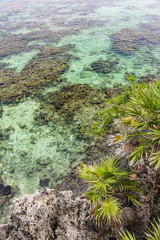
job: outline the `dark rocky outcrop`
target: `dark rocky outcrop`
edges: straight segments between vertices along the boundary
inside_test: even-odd
[[[4,215],[3,214],[4,209],[10,205],[11,204],[11,200],[12,200],[15,194],[16,192],[17,194],[18,190],[17,186],[13,185],[15,186],[11,186],[6,184],[5,183],[0,177],[0,215]],[[2,217],[5,218],[5,216]]]

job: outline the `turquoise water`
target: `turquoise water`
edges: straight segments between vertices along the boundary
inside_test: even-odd
[[[156,0],[125,0],[121,1],[115,0],[103,0],[99,1],[83,0],[76,2],[72,0],[30,0],[20,1],[12,0],[10,1],[0,1],[0,83],[1,91],[0,95],[2,111],[0,121],[0,176],[5,186],[10,185],[12,190],[15,194],[9,194],[3,195],[4,203],[8,201],[5,197],[21,196],[28,193],[33,193],[35,189],[40,190],[44,187],[52,187],[62,182],[71,171],[85,156],[86,150],[90,143],[89,139],[81,135],[80,130],[81,126],[90,124],[94,118],[96,113],[100,107],[105,107],[105,100],[100,103],[100,99],[105,99],[104,88],[128,85],[128,75],[133,74],[138,79],[148,74],[160,75],[160,1]],[[1,222],[7,222],[8,204],[1,206]],[[85,83],[90,87],[87,91],[87,97],[82,94],[78,95],[80,85],[74,89],[75,83],[86,87]],[[64,47],[64,52],[58,55],[45,53],[47,47],[56,49],[60,52]],[[62,60],[69,66],[60,75],[58,69]],[[53,75],[55,64],[57,73],[53,80],[46,82],[49,74]],[[132,34],[125,33],[132,30]],[[79,98],[83,96],[82,102]],[[71,89],[66,86],[73,86]],[[94,64],[98,68],[93,68]],[[41,83],[37,82],[41,78]]]

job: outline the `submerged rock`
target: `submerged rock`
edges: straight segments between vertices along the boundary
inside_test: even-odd
[[[16,36],[11,34],[9,34],[5,37],[0,39],[0,43],[1,47],[0,52],[0,58],[4,57],[8,55],[15,54],[17,54],[24,51],[28,51],[38,47],[39,46],[33,45],[28,45],[28,43],[27,41]],[[3,66],[1,63],[0,68],[1,69],[6,66]]]
[[[140,46],[145,45],[159,45],[160,43],[160,27],[159,23],[155,22],[151,23],[147,23],[143,24],[138,28],[134,28],[132,29],[124,28],[122,29],[118,32],[112,35],[112,49],[116,51],[117,52],[122,53],[128,55],[132,54],[132,53],[140,48]]]
[[[49,185],[49,181],[51,181],[47,178],[45,179],[40,179],[39,185],[42,187],[47,187]]]
[[[113,42],[112,43],[112,49],[113,49],[117,52],[123,53],[126,54],[130,54],[136,50],[138,49],[138,41],[142,38],[143,34],[143,33],[141,34],[134,29],[128,29],[124,28],[126,29],[122,29],[118,32],[112,35]]]
[[[11,201],[14,196],[18,191],[18,190],[17,186],[13,185],[15,186],[11,186],[6,184],[5,183],[2,179],[0,176],[0,214],[4,219],[5,222],[5,215],[4,217],[3,214],[3,212],[6,207],[11,204]]]
[[[14,128],[10,126],[10,127],[3,129],[0,128],[0,141],[4,141],[9,139],[11,134],[14,132]],[[2,152],[1,150],[0,155],[3,154],[3,150]]]
[[[11,188],[11,186],[7,185],[6,187],[3,183],[1,179],[0,181],[0,197],[10,195],[12,193]]]
[[[52,161],[52,159],[43,157],[39,157],[41,158],[36,159],[36,163],[40,165],[45,166],[51,163]]]
[[[23,98],[35,93],[39,90],[48,85],[61,81],[60,75],[65,72],[68,68],[68,62],[70,57],[65,52],[65,47],[58,48],[54,47],[47,47],[42,49],[40,53],[32,60],[28,64],[23,71],[19,74],[15,74],[12,70],[6,69],[1,70],[0,75],[0,103],[8,103],[19,102]]]
[[[101,60],[98,60],[94,62],[91,64],[92,69],[96,72],[99,73],[104,73],[104,74],[112,72],[114,67],[117,65],[117,62],[115,61],[103,60],[105,61]]]
[[[8,64],[4,63],[1,62],[0,65],[0,70],[1,70],[6,67],[7,67]]]
[[[145,76],[143,76],[139,79],[138,83],[144,83],[157,82],[160,78],[158,76],[149,74]]]
[[[0,106],[0,117],[2,117],[3,113],[3,108],[4,107]]]
[[[40,110],[39,115],[37,115],[36,120],[39,122],[47,123],[55,121],[56,113],[63,118],[68,121],[72,119],[78,119],[78,115],[81,120],[83,114],[84,115],[85,113],[86,120],[83,119],[83,121],[87,121],[93,117],[99,110],[101,107],[102,109],[106,107],[106,103],[109,98],[114,95],[118,95],[120,91],[120,89],[108,89],[110,88],[100,89],[96,90],[85,84],[76,84],[68,86],[62,88],[58,91],[51,93],[50,93],[43,97],[44,102],[42,104]]]

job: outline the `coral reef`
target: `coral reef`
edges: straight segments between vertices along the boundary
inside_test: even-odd
[[[160,27],[158,22],[149,23],[145,23],[143,24],[138,28],[129,29],[127,28],[122,29],[118,32],[112,35],[112,48],[114,51],[128,55],[139,49],[141,45],[156,45],[160,44]]]
[[[21,3],[20,7],[18,2],[14,1],[14,5],[11,4],[11,6],[6,3],[2,3],[1,11],[0,13],[5,13],[5,17],[0,18],[2,20],[0,24],[1,30],[1,37],[0,42],[1,46],[0,53],[0,58],[8,55],[15,54],[33,49],[41,49],[41,45],[38,43],[32,43],[32,41],[44,41],[45,44],[56,42],[66,35],[77,34],[81,30],[86,28],[90,28],[96,26],[101,26],[105,24],[105,21],[91,19],[89,20],[84,17],[79,19],[77,16],[77,8],[71,3],[70,7],[70,11],[64,12],[64,7],[60,6],[58,2],[54,3],[49,1],[48,0],[49,8],[45,6],[43,2],[39,1],[35,10],[31,5],[31,10],[29,16],[31,21],[28,21],[28,15],[25,19],[25,12],[27,7],[26,3]],[[87,14],[94,11],[98,6],[91,5],[86,2],[84,6],[83,1],[78,3],[84,7],[78,7],[79,14],[83,15],[84,11]],[[66,16],[70,15],[71,13],[73,17],[71,21],[66,21]],[[19,13],[20,15],[22,11],[24,16],[21,16],[21,20],[17,19],[16,18]],[[47,18],[50,24],[46,24],[46,23],[43,19]],[[68,4],[68,1],[64,1],[63,4]],[[18,7],[15,8],[16,3]]]
[[[60,75],[65,72],[68,68],[69,55],[65,54],[65,47],[58,48],[54,47],[47,47],[42,49],[40,53],[32,60],[28,64],[25,68],[20,74],[15,74],[11,69],[5,69],[1,70],[0,75],[0,86],[1,90],[0,97],[0,103],[11,103],[20,101],[22,98],[26,97],[47,85],[56,82],[61,81]]]
[[[51,93],[41,97],[43,101],[42,102],[39,115],[36,117],[36,121],[42,121],[47,123],[50,122],[54,122],[55,116],[56,115],[52,112],[59,114],[58,115],[68,121],[71,120],[81,119],[81,124],[83,124],[85,120],[83,119],[87,119],[87,122],[95,115],[97,111],[101,108],[103,109],[106,105],[106,101],[112,96],[117,94],[120,93],[121,89],[116,88],[116,89],[105,88],[96,90],[85,84],[75,84],[73,85],[67,86],[62,88],[58,91]]]
[[[64,87],[59,91],[52,93],[47,96],[46,97],[47,106],[48,116],[45,115],[48,120],[51,121],[52,119],[47,118],[50,117],[54,117],[50,113],[55,111],[60,115],[65,117],[65,119],[70,120],[74,118],[74,116],[77,112],[81,113],[87,111],[87,107],[95,105],[104,105],[106,98],[108,98],[107,94],[100,93],[100,89],[99,91],[94,90],[90,87],[87,85],[76,84],[74,85]],[[43,108],[46,109],[46,107]]]
[[[18,37],[14,35],[9,35],[5,37],[4,36],[1,40],[0,38],[0,46],[1,44],[0,53],[0,58],[7,56],[7,55],[16,54],[21,53],[19,52],[29,51],[36,48],[37,50],[39,47],[39,46],[35,44],[28,45],[28,43],[25,38],[25,40]],[[14,42],[14,47],[13,45]]]

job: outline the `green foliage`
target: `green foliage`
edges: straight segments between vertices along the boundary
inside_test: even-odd
[[[159,217],[157,222],[156,220],[154,224],[152,222],[152,230],[150,229],[148,229],[148,233],[146,233],[146,239],[149,240],[160,240],[160,219]]]
[[[118,200],[114,198],[108,197],[102,202],[95,205],[94,212],[96,219],[100,222],[107,221],[105,222],[111,223],[113,219],[115,221],[119,221],[119,220],[118,216],[121,209],[121,208],[120,204]]]
[[[160,157],[159,159],[160,152],[158,155],[156,151],[159,151],[160,131],[160,81],[150,84],[143,83],[136,86],[132,92],[132,95],[126,105],[123,106],[123,110],[127,116],[132,120],[128,121],[123,120],[122,123],[127,125],[132,133],[131,135],[127,135],[127,140],[137,139],[134,150],[129,156],[132,163],[140,159],[143,161],[146,159],[156,164],[156,168],[159,168],[160,164]]]
[[[146,234],[146,238],[144,239],[149,240],[160,240],[160,219],[157,220],[159,221],[155,221],[154,225],[152,222],[151,224],[152,230],[150,229],[149,228],[147,233]],[[117,240],[136,240],[134,233],[132,235],[130,232],[126,231],[125,232],[119,233],[120,237],[121,238],[117,238]]]
[[[108,101],[108,107],[104,112],[100,111],[98,114],[100,120],[94,123],[90,132],[94,133],[100,136],[107,133],[108,129],[115,124],[120,126],[119,131],[115,136],[112,135],[108,136],[108,145],[117,144],[118,142],[120,151],[115,151],[120,155],[123,150],[129,149],[126,156],[130,163],[131,164],[145,163],[154,164],[156,169],[160,168],[160,81],[147,84],[146,83],[136,84],[134,76],[130,76],[129,80],[131,83],[131,87],[125,89],[121,95]],[[119,215],[122,207],[121,198],[126,197],[136,204],[140,204],[137,199],[135,192],[140,191],[137,181],[130,179],[132,178],[132,174],[130,170],[120,170],[118,161],[115,157],[110,156],[100,164],[92,166],[88,166],[83,163],[80,168],[80,177],[89,183],[90,187],[86,193],[86,195],[89,199],[94,207],[94,213],[98,222],[102,222],[105,221],[109,223],[116,221],[119,221]],[[160,240],[160,218],[156,223],[152,225],[152,229],[147,233],[146,238],[148,240]],[[135,240],[135,236],[127,231],[119,234],[122,240]]]
[[[131,84],[135,83],[135,77],[132,75],[129,76],[129,81]]]
[[[119,111],[119,109],[123,102],[124,105],[128,100],[129,98],[129,91],[123,93],[116,98],[113,98],[108,101],[108,108],[103,112],[98,112],[98,116],[101,116],[101,120],[98,121],[93,124],[95,125],[92,126],[90,131],[88,131],[89,134],[93,134],[93,133],[99,136],[106,134],[111,125],[114,123],[114,119],[123,117],[124,115],[125,117],[125,113],[123,110]]]
[[[80,132],[84,132],[84,127],[82,126],[80,130]]]
[[[128,231],[120,233],[121,238],[119,239],[118,237],[117,240],[122,240],[120,239],[125,240],[136,240],[135,235],[130,233],[131,232]]]
[[[128,133],[124,133],[126,142],[130,142],[133,147],[133,151],[127,158],[131,160],[130,163],[133,164],[140,160],[143,164],[146,160],[153,164],[157,170],[160,166],[160,81],[148,84],[145,83],[137,84],[135,82],[134,76],[130,76],[129,80],[133,83],[132,88],[127,90],[121,95],[108,101],[108,108],[104,112],[99,122],[96,122],[92,128],[99,135],[105,134],[110,127],[116,120],[119,125],[126,126],[127,132]]]
[[[153,159],[152,157],[152,162],[150,163],[155,164],[155,168],[158,169],[160,168],[160,151],[159,151],[155,153]]]
[[[121,204],[119,198],[120,196],[124,196],[130,198],[135,204],[139,203],[135,194],[133,193],[140,190],[136,181],[130,179],[131,171],[127,170],[123,170],[119,169],[119,163],[117,159],[113,156],[109,156],[106,160],[104,160],[102,164],[92,166],[88,166],[82,163],[82,164],[79,170],[79,177],[90,183],[90,187],[86,193],[86,195],[94,206],[94,211],[96,219],[100,222],[102,221],[106,221],[111,224],[111,220],[118,221],[118,217],[121,209]]]

